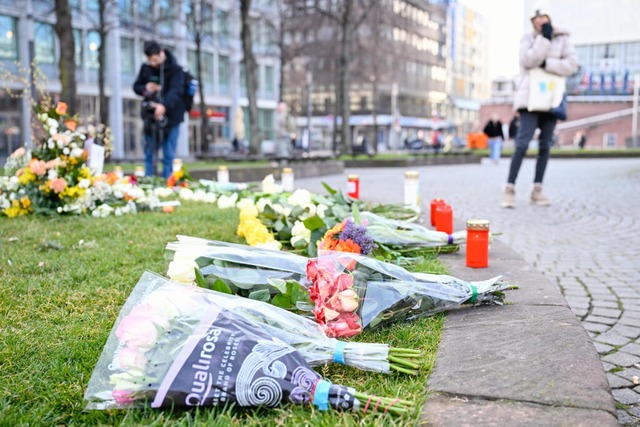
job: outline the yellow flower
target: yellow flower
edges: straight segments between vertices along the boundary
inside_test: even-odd
[[[275,240],[273,235],[267,228],[257,217],[257,210],[248,208],[241,208],[240,217],[240,222],[237,229],[237,233],[240,237],[244,237],[248,245],[253,246],[258,244],[270,242]]]
[[[29,209],[31,205],[31,203],[30,199],[26,196],[22,198],[21,197],[20,202],[21,206],[25,209]]]
[[[17,200],[12,200],[12,204],[10,208],[6,208],[2,211],[7,217],[12,218],[19,216],[28,214],[31,212],[30,203],[31,203],[28,197],[25,197],[19,201]],[[23,200],[29,201],[27,206],[23,206]],[[26,201],[24,204],[26,205]]]
[[[82,178],[88,179],[91,178],[91,173],[89,167],[85,166],[83,166],[79,171],[79,177]]]
[[[82,196],[86,191],[86,189],[80,188],[76,185],[77,186],[67,186],[59,195],[60,198],[66,197],[71,198],[76,198]]]
[[[36,180],[36,175],[32,172],[28,166],[26,166],[21,175],[18,178],[18,183],[22,185],[26,185],[31,182]]]

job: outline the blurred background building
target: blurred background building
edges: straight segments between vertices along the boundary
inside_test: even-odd
[[[193,72],[195,64],[194,30],[187,24],[190,13],[197,3],[199,13],[209,17],[203,31],[202,49],[204,96],[210,118],[210,142],[231,141],[235,116],[239,109],[248,105],[242,69],[238,1],[228,0],[187,0],[179,2],[172,0],[107,0],[109,18],[107,44],[106,90],[110,108],[110,125],[114,133],[114,159],[141,159],[143,155],[140,113],[140,97],[134,94],[132,85],[145,58],[142,48],[145,40],[156,39],[175,55],[179,63]],[[4,71],[0,79],[0,159],[25,142],[30,107],[19,98],[8,95],[6,88],[20,89],[30,64],[29,46],[31,41],[38,67],[46,81],[40,83],[52,94],[60,92],[58,64],[61,47],[55,32],[54,0],[0,0],[0,65]],[[80,116],[99,116],[98,87],[98,47],[101,42],[98,30],[98,0],[69,0],[72,7]],[[254,0],[252,14],[254,25],[254,51],[257,57],[259,82],[258,101],[261,138],[273,138],[273,117],[278,98],[279,52],[268,28],[278,25],[273,0]],[[200,141],[198,111],[192,111],[192,119],[183,125],[177,156],[191,157],[199,153]],[[248,114],[243,114],[244,120],[248,122]]]

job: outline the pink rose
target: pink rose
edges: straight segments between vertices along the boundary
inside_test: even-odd
[[[129,313],[130,316],[145,318],[157,325],[165,329],[169,327],[169,322],[165,315],[163,315],[157,310],[155,306],[147,302],[136,305]]]
[[[51,189],[57,194],[61,193],[66,188],[67,184],[64,178],[58,178],[51,180],[49,183]]]
[[[125,390],[113,390],[112,395],[117,404],[128,404],[134,401],[135,400],[131,397],[133,394],[133,392]]]
[[[45,163],[45,167],[47,170],[50,169],[57,167],[61,162],[62,161],[58,158],[56,158]]]
[[[46,172],[46,165],[44,161],[34,159],[30,162],[30,166],[29,166],[31,170],[35,175],[40,176],[44,175]]]
[[[330,323],[328,323],[326,331],[328,336],[333,337],[348,337],[353,336],[361,332],[362,328],[359,323],[359,317],[354,313],[348,313],[350,314],[342,313],[337,319]]]
[[[341,313],[326,306],[322,308],[325,320],[328,322],[332,321],[340,316],[340,314]]]
[[[350,288],[353,287],[353,278],[350,274],[344,273],[340,273],[335,279],[336,292],[341,292]]]
[[[336,298],[339,304],[337,306],[336,310],[342,313],[348,313],[356,311],[359,305],[357,293],[351,289],[347,289],[337,294]]]
[[[121,321],[116,330],[116,334],[119,340],[126,342],[128,347],[134,348],[139,347],[150,347],[156,342],[159,334],[158,327],[147,317],[143,317],[127,315]]]

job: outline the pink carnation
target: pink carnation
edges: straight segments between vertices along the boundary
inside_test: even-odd
[[[112,395],[117,404],[126,404],[130,403],[134,401],[135,400],[131,397],[133,393],[131,391],[123,390],[113,390]]]
[[[32,160],[29,166],[31,170],[31,172],[38,176],[43,176],[46,172],[46,163],[43,161],[33,159],[35,160]]]
[[[64,178],[57,178],[50,181],[50,188],[57,194],[61,193],[66,188],[67,184]]]

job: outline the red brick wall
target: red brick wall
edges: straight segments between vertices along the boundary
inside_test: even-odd
[[[582,128],[576,128],[558,132],[560,146],[568,146],[573,144],[573,137],[577,131],[582,131],[585,135],[587,139],[586,147],[599,148],[603,147],[603,140],[605,133],[612,133],[616,134],[616,147],[625,147],[625,139],[631,137],[632,127],[632,116],[630,115],[619,119],[616,121],[603,124],[596,124]],[[570,102],[568,105],[568,111],[569,121],[626,109],[632,108],[632,101],[627,102]],[[511,104],[488,104],[481,106],[479,115],[482,126],[487,122],[492,112],[497,112],[504,123],[509,123],[513,115],[511,108]]]

